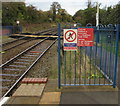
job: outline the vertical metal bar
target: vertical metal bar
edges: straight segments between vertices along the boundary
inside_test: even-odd
[[[69,84],[71,84],[71,76],[72,72],[71,71],[72,71],[71,67],[72,69],[71,64],[71,50],[70,52],[70,65],[69,63],[70,67],[69,65],[70,69],[70,73],[69,72],[70,75],[69,80]]]
[[[91,63],[92,59],[92,45],[90,48],[90,69],[89,82],[89,86],[91,83],[91,77],[92,65],[92,61]]]
[[[66,84],[66,51],[64,51],[64,84]]]
[[[20,26],[20,33],[22,33],[22,26]]]
[[[99,65],[101,71],[102,66],[102,33],[100,32],[99,36],[100,34],[100,67]]]
[[[108,74],[106,72],[107,59],[107,33],[106,35],[106,40],[105,51],[104,49],[105,53],[105,62],[104,71],[104,75]],[[104,79],[104,85],[105,83],[105,77]]]
[[[110,55],[110,48],[109,50],[110,46],[110,39],[111,31],[108,31],[107,42],[107,57],[106,70],[106,74],[109,78],[109,67]],[[111,28],[111,30],[112,30],[112,29]],[[108,83],[109,83],[109,82],[108,81]]]
[[[97,48],[99,35],[99,30],[97,30],[96,40],[95,51],[95,64],[94,68],[95,66],[94,73],[94,84],[96,84],[96,76],[97,78],[96,71],[96,67],[97,63],[96,65],[97,55]]]
[[[61,65],[60,54],[60,41],[61,31],[60,24],[58,24],[58,87],[60,90],[61,82],[61,70],[60,63]]]
[[[102,42],[103,38],[102,39],[103,35],[102,33],[103,33],[102,31],[100,35],[99,33],[100,39],[100,46],[101,44],[100,51],[100,70],[103,70],[103,53],[102,48],[103,50],[102,44],[103,46]],[[101,81],[101,75],[99,78],[99,85]]]
[[[76,51],[73,53],[75,53],[74,66],[74,84],[76,84]]]
[[[85,48],[85,59],[84,63],[85,61],[84,66],[84,84],[86,84],[86,46]]]
[[[116,47],[115,60],[114,73],[113,88],[117,87],[116,86],[116,78],[117,70],[118,58],[118,45],[119,41],[118,43],[119,39],[119,35],[120,29],[120,25],[117,25],[116,40]]]
[[[109,47],[110,45],[109,49],[110,47],[110,51],[109,58],[110,56],[109,65],[109,73],[108,76],[109,74],[109,79],[111,79],[111,69],[112,71],[111,67],[112,63],[111,65],[112,57],[112,36],[114,36],[114,34],[111,34],[110,43]]]
[[[103,62],[102,60],[102,70],[104,75],[105,65],[105,56],[106,58],[105,53],[105,46],[104,48],[105,44],[106,38],[105,40],[106,36],[105,38],[106,34],[104,30],[103,31],[103,35],[102,48],[102,56],[103,54],[102,58]],[[104,81],[105,76],[103,79]],[[102,82],[103,82],[103,81],[102,80]]]
[[[113,70],[112,75],[112,79],[114,82],[114,71],[115,59],[115,55],[113,55],[113,60],[112,58],[113,62],[112,61],[113,65]],[[116,35],[117,31],[115,34],[115,38],[113,44],[113,51],[115,54],[116,44]],[[116,29],[117,29],[117,28],[116,27]]]
[[[80,47],[80,69],[79,80],[79,84],[81,84],[81,79],[82,75],[81,70],[82,72],[82,47]]]

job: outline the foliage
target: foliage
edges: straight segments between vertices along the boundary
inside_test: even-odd
[[[18,2],[3,2],[2,5],[2,25],[16,25],[16,21],[19,20],[21,24],[25,24],[28,23],[26,24],[34,23],[32,24],[39,23],[44,23],[48,22],[48,23],[53,21],[56,22],[68,22],[72,21],[72,16],[67,13],[65,9],[62,9],[59,3],[57,2],[53,2],[49,11],[47,11],[37,10],[34,6],[30,5],[31,6],[26,6],[25,3],[21,2],[20,3]]]
[[[100,23],[105,24],[120,24],[120,4],[118,4],[112,8],[111,6],[106,9],[101,9],[100,12]]]
[[[99,22],[104,25],[111,24],[120,24],[120,1],[118,4],[113,7],[110,6],[106,8],[100,9],[100,11],[99,18],[100,18]],[[79,22],[80,23],[84,26],[88,23],[92,23],[90,24],[95,25],[96,23],[96,11],[97,13],[96,8],[95,6],[89,6],[89,8],[82,10],[77,11],[73,17],[73,20],[74,18],[75,22]]]
[[[56,21],[56,17],[57,11],[59,13],[60,8],[61,10],[61,5],[57,2],[53,2],[50,9],[51,9],[53,15],[53,19],[52,17],[53,21]]]
[[[25,15],[25,11],[26,7],[25,9],[25,4],[21,2],[20,3],[10,2],[6,2],[2,3],[2,24],[5,25],[14,25],[15,24],[17,20],[23,20]]]
[[[96,15],[95,17],[96,13],[96,8],[95,7],[93,8],[88,8],[84,10],[79,10],[73,17],[75,21],[81,23],[82,25],[86,25],[88,23],[92,23],[92,25],[95,25],[96,21]]]
[[[30,5],[31,6],[26,6],[24,2],[3,2],[2,5],[2,25],[16,25],[16,21],[19,20],[22,25],[25,24],[31,24],[52,23],[52,22],[59,23],[68,23],[66,22],[74,23],[72,22],[80,23],[84,26],[89,23],[92,23],[90,24],[95,25],[96,23],[96,6],[95,6],[91,3],[92,2],[88,3],[88,8],[85,8],[87,9],[77,11],[73,17],[67,13],[68,12],[64,9],[60,7],[62,6],[57,2],[54,2],[52,3],[49,11],[47,11],[37,10],[34,6]],[[106,8],[100,9],[100,23],[103,24],[120,24],[120,1],[118,4],[113,7],[110,6]]]

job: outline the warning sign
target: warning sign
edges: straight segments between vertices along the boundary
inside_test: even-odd
[[[93,46],[94,33],[94,29],[92,28],[78,28],[78,35],[77,42],[77,46]]]
[[[64,29],[64,50],[77,50],[77,29]]]

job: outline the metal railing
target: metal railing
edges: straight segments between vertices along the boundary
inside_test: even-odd
[[[2,35],[9,35],[13,34],[22,33],[22,26],[2,26],[2,30],[1,28],[2,32]]]
[[[61,84],[63,86],[71,86],[90,85],[112,85],[115,89],[116,85],[117,74],[118,54],[118,43],[119,39],[120,25],[118,25],[114,26],[110,24],[106,26],[100,25],[97,27],[92,26],[91,24],[87,24],[86,27],[74,27],[74,29],[81,28],[94,28],[94,45],[89,47],[90,46],[80,46],[77,51],[63,51],[63,49],[61,45],[63,44],[63,40],[60,39],[61,34],[60,31],[60,23],[58,26],[58,36],[59,34],[58,43],[58,87],[60,88]],[[70,29],[70,28],[71,27],[67,28]]]

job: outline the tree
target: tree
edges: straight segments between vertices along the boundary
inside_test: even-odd
[[[91,0],[88,0],[88,2],[87,7],[89,8],[93,7],[91,5]]]
[[[61,8],[61,5],[57,2],[53,2],[50,9],[51,9],[53,15],[52,19],[54,20],[52,21],[56,21],[56,17],[57,11],[58,13]]]
[[[18,20],[20,21],[24,19],[25,11],[26,6],[25,8],[25,3],[21,2],[16,3],[12,2],[5,2],[3,3],[2,4],[2,25],[15,25],[16,24],[16,20],[20,19]]]
[[[80,10],[76,12],[76,13],[73,17],[76,22],[79,23],[80,23],[85,26],[86,24],[91,23],[93,25],[95,25],[96,21],[96,8],[95,7],[93,8],[88,8],[84,10]]]

